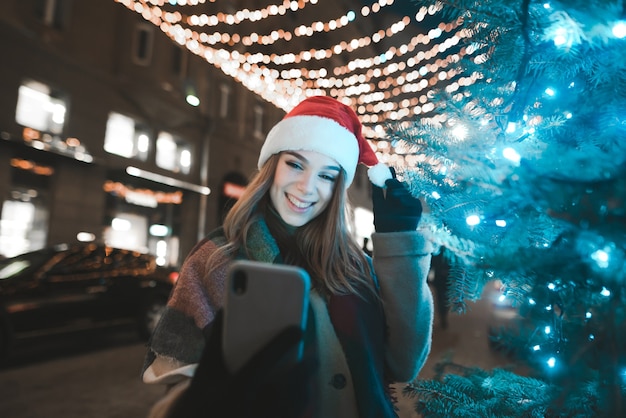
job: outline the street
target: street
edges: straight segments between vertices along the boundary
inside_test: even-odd
[[[163,388],[143,384],[139,376],[145,350],[143,343],[130,331],[108,331],[99,335],[84,334],[68,337],[68,344],[63,344],[56,338],[43,343],[37,342],[37,347],[23,348],[16,358],[17,365],[0,370],[0,415],[4,418],[81,418],[133,418],[146,416],[151,404],[155,402],[163,392]]]
[[[121,330],[113,332],[96,332],[57,339],[47,339],[45,343],[34,341],[22,347],[9,366],[0,370],[0,409],[3,418],[138,418],[145,417],[150,407],[163,393],[163,387],[146,385],[141,382],[139,375],[145,352],[144,344],[130,331]],[[468,312],[463,315],[449,314],[449,328],[442,330],[436,317],[431,354],[420,375],[423,380],[433,377],[435,364],[450,355],[456,363],[466,366],[477,366],[487,369],[508,365],[509,361],[491,350],[488,345],[487,326],[492,320],[494,313],[490,298],[484,298],[476,303],[470,303]],[[416,418],[409,399],[400,399],[401,418]]]

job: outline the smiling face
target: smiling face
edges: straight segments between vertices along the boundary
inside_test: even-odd
[[[336,180],[341,170],[339,164],[333,159],[323,154],[313,151],[290,151],[281,153],[276,170],[273,183],[270,189],[270,196],[272,203],[284,222],[291,226],[298,227],[306,224],[320,214],[328,205],[331,199]]]

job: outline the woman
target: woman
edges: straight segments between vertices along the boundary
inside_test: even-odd
[[[276,392],[298,388],[298,372],[272,381],[283,383],[283,389],[269,390],[273,384],[256,384],[256,390],[267,390],[255,398],[263,398],[271,411],[267,416],[301,416],[354,418],[359,417],[396,417],[388,383],[410,381],[416,377],[430,350],[433,315],[432,296],[426,282],[430,263],[431,243],[416,229],[421,215],[421,205],[378,159],[362,135],[362,127],[353,109],[325,95],[305,99],[270,131],[261,150],[258,163],[259,171],[219,228],[196,246],[187,257],[165,313],[151,340],[142,378],[147,383],[176,384],[176,388],[154,409],[154,416],[169,409],[170,415],[178,417],[212,407],[211,403],[234,408],[250,401],[245,376],[227,376],[215,358],[219,357],[219,321],[227,269],[233,258],[297,265],[307,270],[312,280],[310,295],[311,318],[304,336],[308,353],[315,353],[315,372],[306,375],[313,388],[311,397],[301,411],[287,414],[283,404],[285,396]],[[348,232],[347,190],[360,162],[370,167],[368,174],[375,186],[373,192],[375,232],[372,237],[374,252],[372,260]],[[244,382],[236,398],[232,397],[221,380]],[[286,401],[304,404],[304,400],[291,396]],[[265,416],[256,404],[254,416]],[[182,414],[180,407],[195,404]],[[212,396],[211,401],[198,401],[203,396]],[[236,416],[232,409],[223,416]]]

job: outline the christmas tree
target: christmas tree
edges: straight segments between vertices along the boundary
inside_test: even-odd
[[[413,123],[390,126],[387,134],[395,147],[413,155],[418,162],[401,172],[414,194],[423,197],[431,210],[423,221],[432,228],[435,241],[450,250],[451,307],[462,312],[468,300],[477,300],[486,284],[498,278],[504,285],[504,295],[513,300],[520,314],[517,325],[494,336],[497,345],[531,367],[524,377],[507,370],[488,371],[460,366],[443,368],[434,380],[418,380],[405,389],[416,401],[416,410],[426,417],[555,417],[626,416],[626,213],[626,2],[604,0],[529,1],[493,0],[416,1],[416,7],[438,7],[438,20],[459,22],[468,33],[455,69],[457,76],[446,87],[433,93],[434,116]]]

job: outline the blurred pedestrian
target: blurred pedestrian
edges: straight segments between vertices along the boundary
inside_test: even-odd
[[[151,340],[142,378],[147,383],[173,383],[177,386],[153,411],[153,416],[160,414],[173,418],[200,416],[239,418],[244,417],[388,418],[397,417],[388,384],[413,380],[426,361],[431,345],[433,303],[427,279],[432,249],[430,241],[417,228],[421,215],[422,205],[395,176],[393,171],[381,164],[363,136],[361,123],[351,108],[330,97],[318,96],[303,100],[270,131],[262,147],[258,162],[259,171],[226,217],[223,226],[196,245],[187,258],[165,312]],[[246,372],[231,374],[225,372],[219,346],[220,318],[227,269],[233,259],[248,259],[262,262],[294,265],[304,268],[312,279],[309,322],[304,333],[305,352],[315,353],[315,370],[305,367],[276,371],[280,355],[298,340],[292,335],[283,335],[267,347],[244,368]],[[349,232],[347,193],[359,162],[369,166],[368,174],[373,184],[373,204],[375,232],[372,236],[375,257],[370,258]],[[312,383],[312,390],[307,392],[306,383]]]

